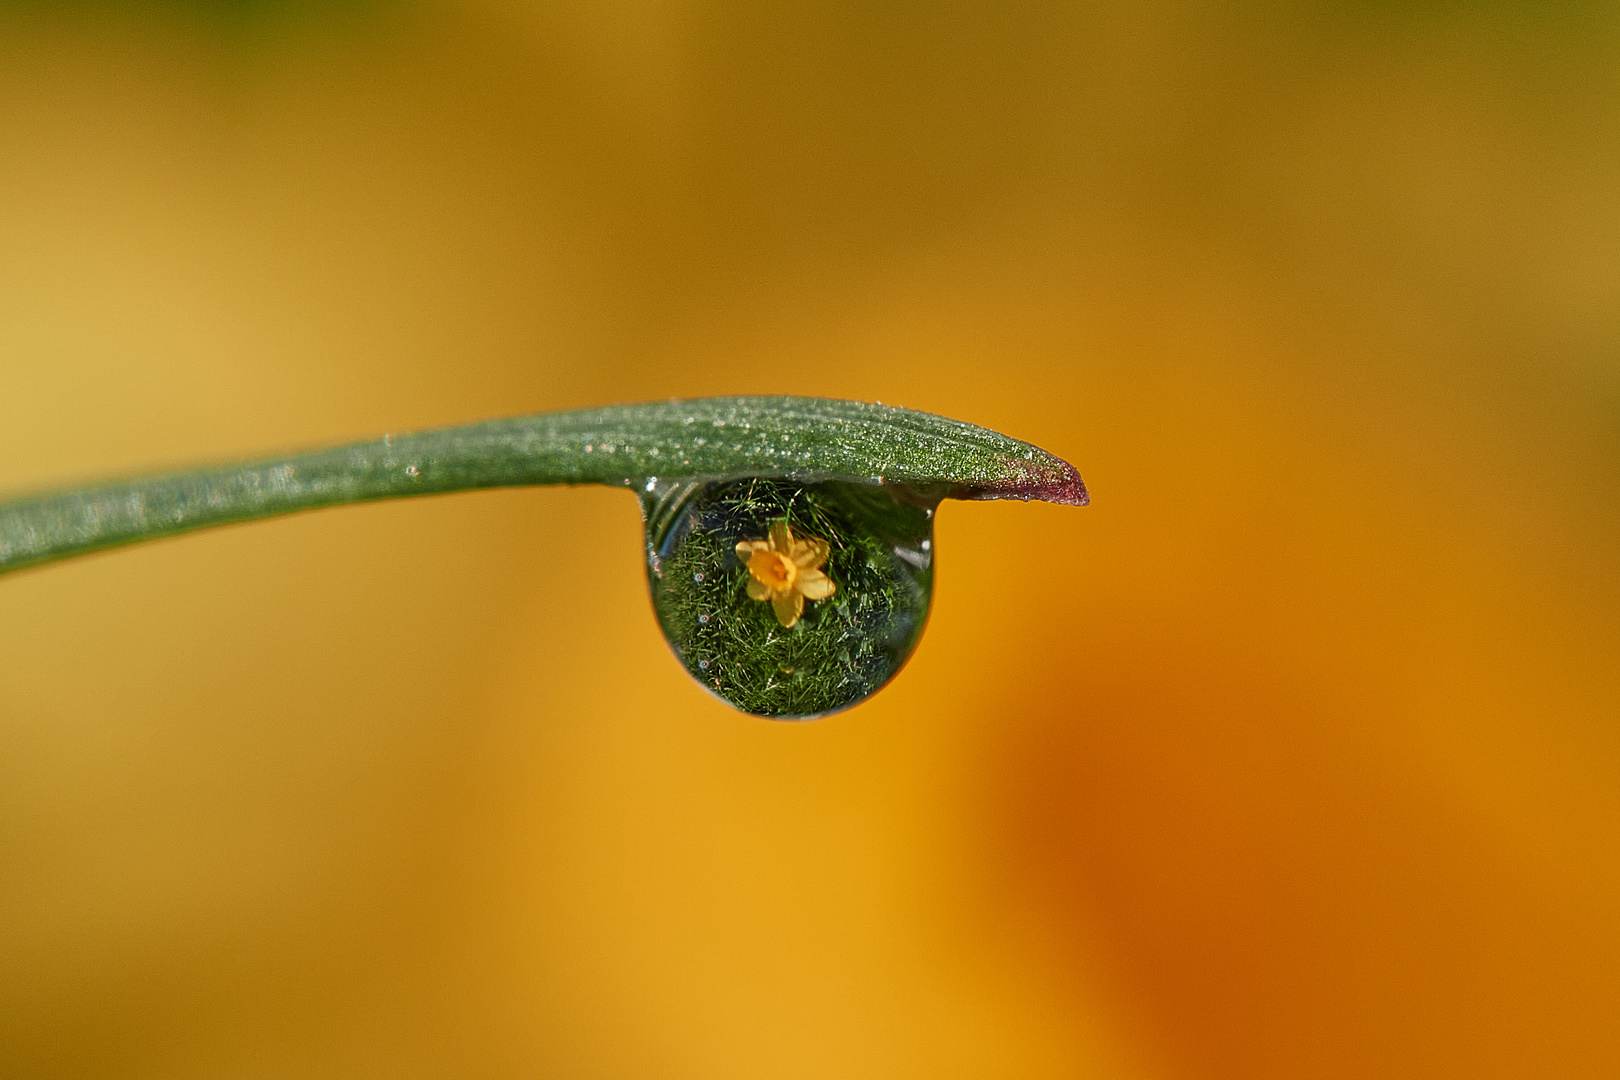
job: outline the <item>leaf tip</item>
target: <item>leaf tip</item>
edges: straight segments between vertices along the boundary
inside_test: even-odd
[[[1060,505],[1085,506],[1090,502],[1089,493],[1077,469],[1067,461],[1042,451],[1039,460],[1009,459],[1008,477],[974,487],[965,497],[976,500],[1013,499],[1023,501],[1042,501]]]

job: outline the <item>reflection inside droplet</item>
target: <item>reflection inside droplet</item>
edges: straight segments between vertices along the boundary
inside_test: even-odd
[[[899,486],[840,482],[802,483],[779,479],[658,481],[641,495],[647,530],[649,584],[660,626],[678,657],[700,684],[743,711],[774,718],[808,718],[845,708],[868,697],[892,678],[913,651],[927,618],[932,586],[931,533],[936,496]]]

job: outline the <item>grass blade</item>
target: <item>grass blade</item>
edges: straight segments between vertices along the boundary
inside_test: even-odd
[[[783,397],[718,397],[599,408],[502,419],[402,435],[274,459],[122,480],[0,503],[0,573],[111,547],[203,528],[335,505],[483,488],[566,483],[632,484],[654,477],[786,477],[801,480],[897,481],[960,499],[1038,499],[1081,506],[1088,498],[1076,469],[1046,451],[984,428],[913,410],[834,399]]]

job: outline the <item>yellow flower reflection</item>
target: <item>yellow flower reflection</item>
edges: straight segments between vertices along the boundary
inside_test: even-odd
[[[771,602],[777,619],[784,628],[790,628],[799,620],[806,599],[817,600],[832,596],[837,587],[820,568],[829,556],[831,546],[824,540],[809,537],[795,539],[786,521],[772,523],[767,540],[738,542],[736,552],[751,573],[746,592],[751,599]]]

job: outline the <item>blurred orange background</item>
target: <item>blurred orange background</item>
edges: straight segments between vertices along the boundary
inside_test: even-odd
[[[1094,505],[946,504],[933,621],[912,664],[868,705],[812,724],[774,724],[731,712],[699,690],[666,652],[645,600],[635,502],[612,489],[509,490],[323,512],[110,553],[0,581],[0,1076],[13,1077],[1187,1078],[1620,1076],[1620,9],[1608,4],[754,4],[671,0],[3,2],[0,15],[0,488],[7,491],[521,412],[677,396],[779,392],[883,400],[995,427],[1076,462]]]

